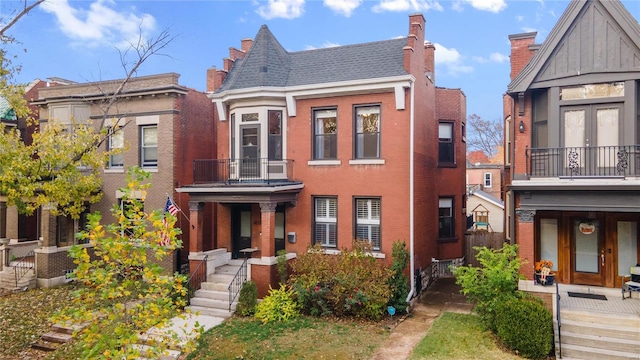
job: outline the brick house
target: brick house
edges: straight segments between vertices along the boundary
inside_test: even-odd
[[[520,257],[529,261],[521,270],[528,280],[533,280],[535,262],[542,259],[553,260],[557,281],[562,283],[614,287],[622,286],[620,275],[628,274],[630,267],[640,261],[638,226],[640,222],[639,194],[640,186],[640,164],[637,151],[639,142],[640,26],[619,1],[571,1],[551,32],[542,44],[534,44],[536,33],[511,35],[511,80],[504,101],[505,127],[506,237],[520,246]]]
[[[462,258],[465,226],[465,165],[464,120],[466,116],[466,100],[462,90],[435,87],[434,46],[424,41],[425,21],[421,14],[409,16],[409,35],[405,38],[297,52],[287,52],[266,26],[262,26],[254,39],[243,39],[241,49],[231,48],[222,69],[208,69],[207,89],[216,109],[217,156],[194,162],[194,183],[176,190],[189,195],[192,229],[190,234],[192,269],[207,255],[206,274],[215,274],[215,267],[249,255],[248,276],[257,283],[260,297],[266,295],[269,285],[277,286],[276,253],[284,249],[289,259],[319,243],[328,254],[350,247],[354,238],[371,240],[374,256],[390,264],[392,244],[398,240],[406,242],[411,255],[409,274],[413,274],[428,266],[433,259]],[[216,222],[216,231],[213,244],[200,227],[208,221]],[[215,206],[215,216],[211,221],[202,211],[209,203]],[[414,281],[410,275],[412,292],[416,291]]]
[[[126,147],[124,153],[110,157],[103,171],[102,198],[100,202],[90,205],[86,212],[100,211],[106,223],[115,221],[109,211],[121,198],[118,189],[125,186],[126,167],[138,166],[150,172],[153,186],[145,201],[145,210],[164,209],[168,195],[180,209],[188,209],[187,197],[174,191],[177,186],[193,183],[192,161],[197,158],[215,156],[215,129],[212,124],[213,107],[206,94],[178,85],[179,74],[168,73],[129,79],[116,105],[112,107],[104,126],[113,126],[116,119],[120,119],[120,125],[127,124],[106,141],[105,147]],[[96,127],[101,126],[105,99],[116,89],[122,80],[109,80],[99,82],[58,84],[38,88],[37,94],[32,97],[31,105],[38,106],[40,124],[45,130],[47,121],[54,118],[61,123],[71,125],[71,119],[78,121],[91,119]],[[84,216],[79,220],[49,214],[51,209],[41,208],[34,216],[23,241],[41,239],[41,247],[35,249],[38,286],[50,286],[65,282],[65,272],[75,267],[67,254],[67,249],[78,241],[74,234],[84,226]],[[18,239],[23,237],[18,220],[24,217],[18,214],[15,208],[9,207],[1,222],[7,225],[4,236]],[[188,241],[184,241],[186,248],[163,265],[170,271],[177,270],[181,263],[187,264]],[[188,239],[190,227],[187,216],[179,214],[177,224],[183,231],[182,239]],[[210,223],[201,230],[206,234],[214,232]],[[213,211],[209,205],[204,211]]]

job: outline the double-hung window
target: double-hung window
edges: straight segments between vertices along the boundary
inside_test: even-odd
[[[450,239],[455,237],[454,219],[454,215],[453,198],[449,197],[440,197],[439,200],[439,239]]]
[[[123,167],[123,155],[122,151],[124,147],[124,130],[120,128],[114,128],[112,127],[108,129],[110,136],[109,134],[107,145],[109,151],[116,151],[117,153],[109,155],[108,166],[110,168],[119,168]]]
[[[439,164],[445,164],[450,165],[454,164],[454,154],[453,131],[453,123],[449,122],[440,122],[439,125],[438,135],[439,141]]]
[[[313,141],[314,145],[313,156],[314,160],[333,160],[337,159],[337,109],[319,109],[313,111],[314,125],[314,137]]]
[[[314,229],[314,243],[319,244],[324,247],[337,247],[337,198],[334,197],[330,198],[320,197],[314,199],[314,220],[315,224]]]
[[[380,216],[381,212],[381,200],[378,198],[368,199],[356,199],[356,238],[371,242],[374,250],[380,250],[381,248]]]
[[[380,105],[374,106],[364,106],[355,108],[356,117],[355,142],[355,158],[357,159],[380,158]]]
[[[153,126],[140,126],[140,145],[141,167],[157,167],[158,163],[158,129],[157,124]]]
[[[489,188],[492,187],[492,174],[489,172],[488,172],[484,174],[484,186],[485,188]]]

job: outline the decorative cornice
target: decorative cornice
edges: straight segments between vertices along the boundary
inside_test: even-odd
[[[274,212],[276,211],[277,203],[275,202],[260,202],[260,206],[261,212]]]
[[[190,201],[189,204],[189,210],[192,211],[202,211],[204,207],[204,203],[202,202],[194,201]]]

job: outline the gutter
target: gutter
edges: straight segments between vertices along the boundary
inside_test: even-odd
[[[414,242],[414,225],[415,221],[414,216],[414,145],[415,141],[414,137],[415,129],[415,96],[414,92],[415,82],[414,78],[410,83],[410,150],[410,172],[409,181],[410,197],[409,201],[410,223],[410,277],[410,291],[406,299],[407,304],[416,293],[415,288],[415,265]]]

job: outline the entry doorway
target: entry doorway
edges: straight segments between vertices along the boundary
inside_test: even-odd
[[[231,233],[232,237],[231,246],[232,259],[238,259],[240,254],[240,250],[252,247],[251,246],[252,213],[250,205],[235,205],[232,210],[231,223]]]
[[[600,219],[572,218],[570,223],[571,225],[571,239],[572,259],[571,276],[574,284],[580,284],[598,286],[606,286],[606,258],[604,226],[604,222]]]

